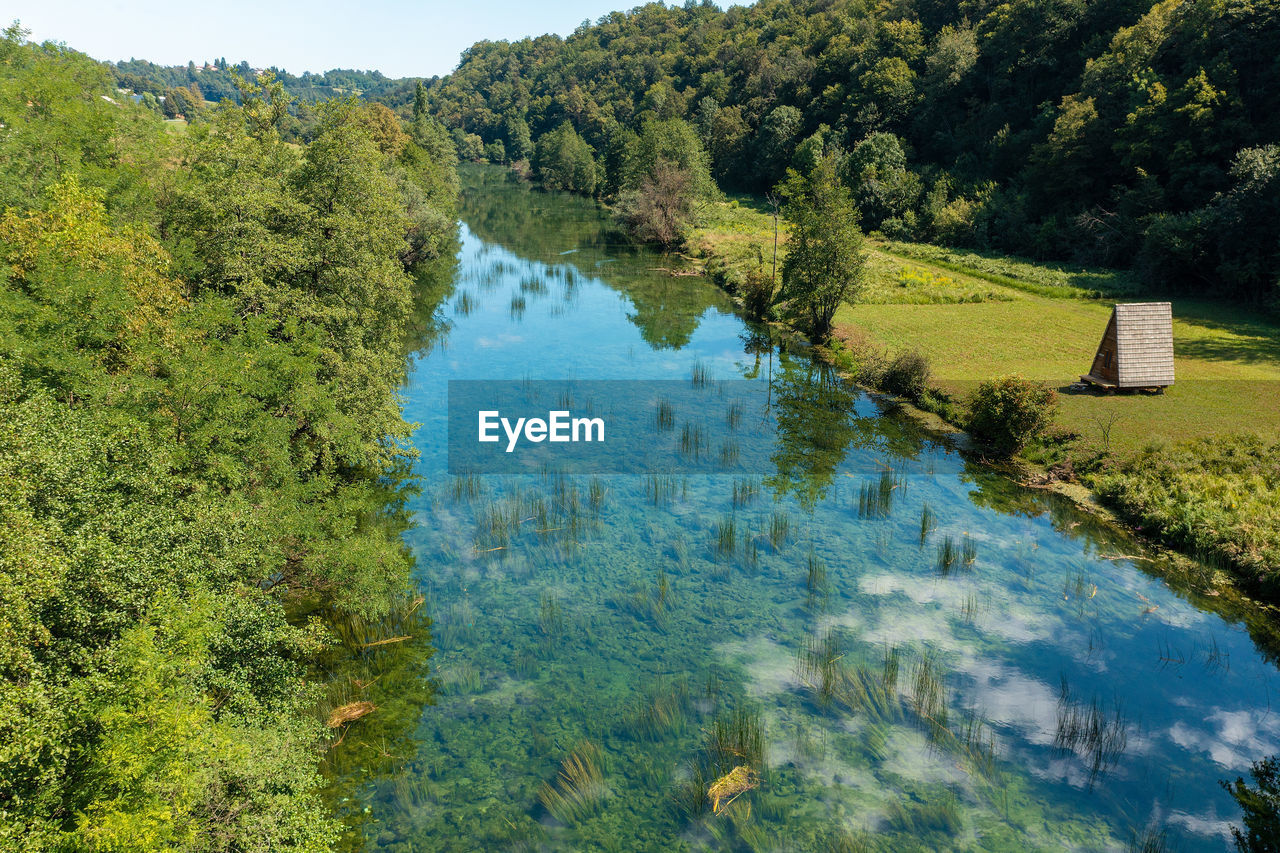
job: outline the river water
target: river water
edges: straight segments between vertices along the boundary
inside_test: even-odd
[[[1175,591],[1163,577],[1167,568],[1132,539],[1050,495],[1018,488],[879,402],[836,380],[798,348],[747,327],[718,289],[698,278],[668,276],[673,260],[629,247],[603,214],[585,200],[530,191],[495,169],[467,172],[458,264],[426,345],[412,357],[404,409],[414,423],[422,484],[408,534],[437,651],[429,666],[439,685],[433,706],[410,708],[395,761],[387,744],[352,730],[341,747],[354,792],[345,802],[366,848],[392,851],[551,850],[1124,850],[1144,842],[1181,850],[1225,850],[1239,811],[1219,783],[1280,748],[1280,680],[1255,613]],[[446,470],[445,406],[449,379],[689,379],[770,382],[775,469],[745,476],[453,477]],[[738,767],[720,803],[710,803],[706,789]]]

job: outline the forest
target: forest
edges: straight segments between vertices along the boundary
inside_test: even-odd
[[[1047,0],[865,3],[860,0],[764,0],[748,7],[650,4],[584,24],[568,36],[480,42],[465,51],[456,72],[427,84],[417,100],[451,129],[464,158],[525,162],[546,185],[616,199],[644,183],[699,187],[707,184],[688,163],[703,160],[721,190],[764,194],[774,189],[792,165],[803,167],[818,153],[835,154],[861,212],[861,226],[892,239],[931,242],[1106,266],[1133,267],[1144,281],[1163,290],[1276,306],[1280,244],[1274,226],[1280,203],[1280,5],[1270,0]],[[646,163],[634,163],[635,142],[667,140]],[[411,90],[402,86],[387,103],[406,111]],[[653,169],[656,159],[685,164],[665,177]]]
[[[315,106],[315,129],[304,147],[280,138],[291,97],[271,74],[236,81],[240,90],[178,134],[147,107],[115,98],[113,69],[62,45],[30,43],[15,22],[0,44],[0,473],[0,850],[327,850],[342,828],[321,796],[320,758],[327,734],[323,661],[349,636],[415,611],[410,557],[402,541],[410,433],[400,408],[405,329],[414,309],[416,264],[454,255],[456,182],[452,146],[426,118],[407,129],[385,107],[338,96]]]

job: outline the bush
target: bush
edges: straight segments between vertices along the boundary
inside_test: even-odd
[[[739,288],[748,315],[754,319],[766,319],[771,312],[775,294],[774,282],[771,276],[761,269],[757,269],[747,273]]]
[[[914,402],[920,400],[927,388],[931,373],[929,362],[923,354],[913,349],[898,354],[886,368],[880,378],[879,385],[885,391],[908,399]]]
[[[1021,450],[1028,442],[1046,429],[1052,421],[1057,408],[1057,394],[1053,389],[1019,376],[1006,376],[982,382],[969,400],[969,421],[967,427],[972,435],[992,450],[1003,456],[1010,456]]]

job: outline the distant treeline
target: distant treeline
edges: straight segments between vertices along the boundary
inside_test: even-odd
[[[464,156],[534,160],[546,134],[559,134],[547,147],[566,151],[578,179],[587,177],[581,151],[589,149],[597,174],[590,192],[617,192],[633,141],[651,121],[685,122],[698,137],[720,188],[761,193],[776,187],[789,167],[823,153],[839,152],[864,225],[891,236],[1097,264],[1135,266],[1152,287],[1280,305],[1280,5],[1271,0],[972,0],[954,4],[928,0],[763,0],[723,11],[708,2],[669,7],[654,3],[583,25],[567,38],[544,36],[512,42],[479,42],[465,52],[456,72],[427,86],[428,108],[451,128]]]
[[[263,76],[177,134],[153,112],[115,96],[111,68],[59,44],[29,44],[16,23],[0,39],[0,483],[0,849],[32,851],[329,851],[343,828],[320,795],[319,761],[342,724],[374,710],[361,691],[382,676],[340,680],[337,703],[323,662],[359,655],[364,667],[422,640],[408,683],[423,682],[427,639],[402,534],[410,429],[400,412],[405,330],[414,309],[413,264],[454,254],[456,181],[453,147],[443,129],[425,119],[407,127],[385,107],[342,96],[317,105],[308,145],[285,143],[280,133],[290,102],[282,83]]]

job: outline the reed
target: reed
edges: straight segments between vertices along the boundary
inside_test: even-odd
[[[661,432],[670,431],[674,429],[676,412],[674,407],[668,400],[660,400],[657,406],[655,417],[655,426],[657,430]]]
[[[825,564],[811,548],[806,559],[806,589],[811,599],[816,596],[824,594],[827,588],[827,569]]]
[[[709,366],[699,359],[694,362],[691,371],[691,380],[693,387],[700,388],[708,386],[712,380],[712,376]]]
[[[936,567],[938,572],[945,576],[951,573],[956,566],[960,555],[954,539],[949,533],[937,547],[937,554]]]
[[[561,605],[557,600],[543,593],[540,597],[538,624],[540,631],[544,638],[551,640],[557,639],[565,632],[566,622]]]
[[[509,308],[509,315],[514,319],[521,319],[526,312],[527,308],[527,301],[523,294],[517,294],[512,297]]]
[[[967,532],[963,538],[961,546],[961,561],[966,568],[972,568],[976,562],[977,556],[977,544]]]
[[[1126,847],[1127,853],[1168,853],[1172,848],[1169,843],[1166,830],[1154,824],[1148,826],[1141,830],[1131,829]]]
[[[671,681],[660,678],[655,682],[642,699],[638,709],[631,719],[630,734],[638,740],[658,741],[684,731],[692,705],[692,696],[687,676]]]
[[[739,766],[744,766],[758,771],[763,768],[765,755],[765,733],[759,710],[753,707],[740,706],[727,713],[716,716],[707,732],[706,754],[708,759],[708,768],[713,771],[713,777],[718,778]]]
[[[598,517],[604,505],[607,493],[607,489],[598,477],[594,477],[589,481],[587,503],[593,517]]]
[[[450,486],[450,493],[454,502],[469,501],[478,498],[483,490],[483,482],[480,476],[475,474],[453,476]]]
[[[696,461],[706,455],[709,449],[708,441],[701,425],[686,422],[682,426],[680,441],[680,451],[681,455]]]
[[[922,507],[920,524],[919,543],[923,547],[929,535],[936,528],[936,519],[930,505],[926,502]]]
[[[546,283],[542,278],[535,276],[530,276],[521,280],[520,285],[521,292],[531,294],[536,296],[545,295],[548,291]]]
[[[593,742],[583,740],[562,762],[560,771],[554,784],[544,782],[539,792],[539,800],[550,815],[565,825],[571,825],[593,814],[608,795],[608,788],[600,768],[601,756],[599,749]]]
[[[749,531],[743,531],[742,538],[740,545],[740,552],[743,567],[752,573],[758,570],[759,564],[759,549],[756,537],[752,536]]]
[[[1127,725],[1121,705],[1117,701],[1108,708],[1096,694],[1088,703],[1076,701],[1064,676],[1061,683],[1054,746],[1061,754],[1073,754],[1080,758],[1090,771],[1089,785],[1090,789],[1098,778],[1105,774],[1116,764],[1127,748]]]
[[[863,835],[854,833],[847,829],[842,828],[824,835],[820,839],[817,845],[817,853],[870,853],[873,849],[869,840]]]
[[[790,516],[784,512],[776,511],[771,515],[768,540],[775,552],[779,552],[790,534]]]
[[[716,553],[723,557],[732,556],[735,551],[737,542],[737,533],[736,518],[732,515],[728,515],[714,525],[713,530],[716,540]]]
[[[894,490],[903,484],[891,471],[886,470],[881,472],[876,482],[872,483],[862,483],[859,494],[859,514],[862,519],[880,519],[887,518],[891,512]]]
[[[726,410],[726,424],[730,430],[736,430],[741,423],[742,415],[742,407],[740,403],[735,402],[730,404]]]
[[[454,302],[454,308],[457,313],[462,316],[467,316],[475,310],[477,304],[475,300],[468,291],[462,291],[456,298]]]
[[[645,484],[646,498],[653,506],[660,506],[667,505],[673,502],[679,489],[679,481],[673,475],[651,474],[646,478]]]
[[[732,441],[726,441],[721,446],[719,450],[719,464],[725,468],[729,468],[737,464],[740,457],[740,449],[737,443]]]
[[[758,496],[760,489],[760,481],[754,478],[736,478],[732,485],[732,504],[734,508],[744,507],[754,500]]]

